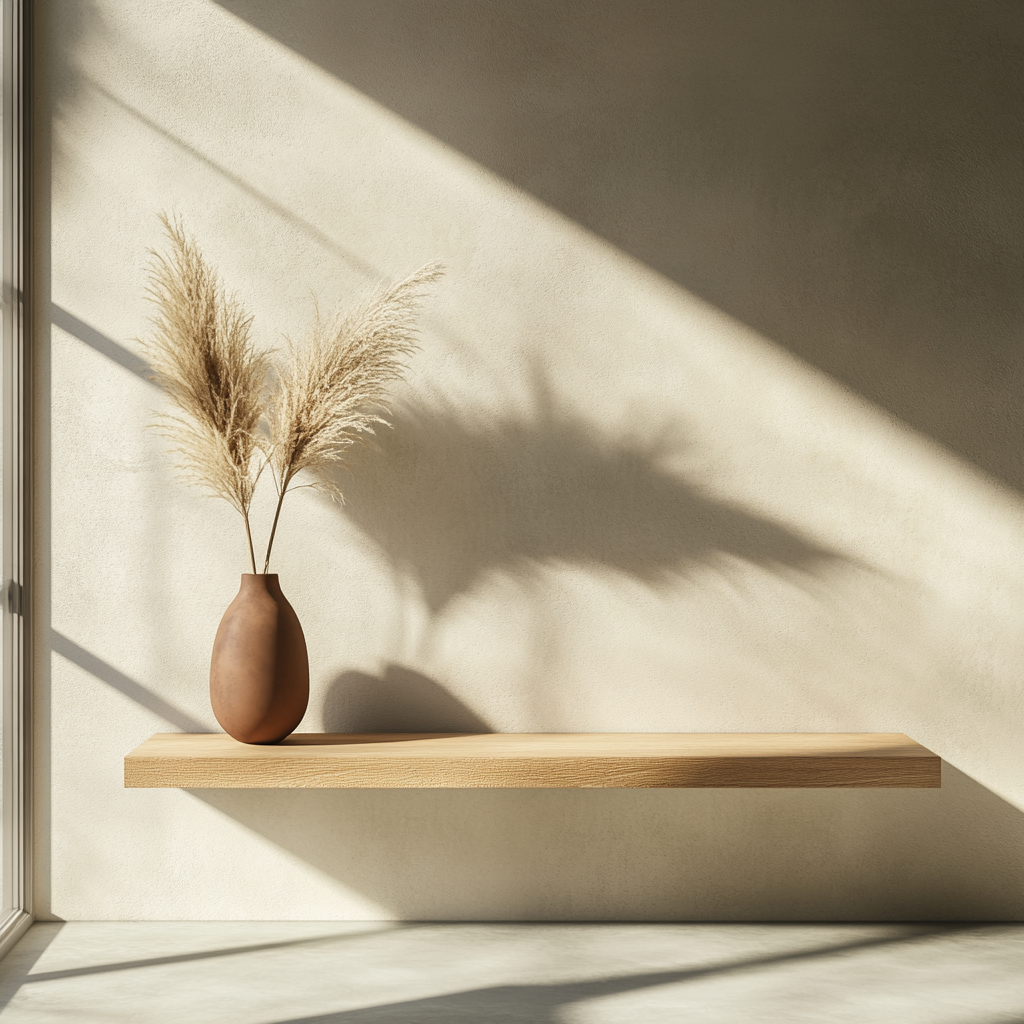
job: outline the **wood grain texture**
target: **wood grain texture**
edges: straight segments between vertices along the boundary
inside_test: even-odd
[[[903,734],[294,734],[278,745],[248,746],[222,734],[157,734],[125,757],[125,787],[132,788],[776,788],[838,787],[933,788],[941,786],[941,758]]]

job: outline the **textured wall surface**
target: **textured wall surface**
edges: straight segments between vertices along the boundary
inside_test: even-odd
[[[610,4],[56,0],[38,5],[36,488],[37,889],[40,913],[66,919],[1003,919],[1024,917],[1024,568],[1021,142],[1022,7],[997,3]],[[228,507],[180,484],[150,422],[162,403],[141,362],[146,249],[160,243],[157,211],[178,210],[254,317],[259,344],[278,348],[309,325],[315,296],[326,309],[438,257],[449,271],[426,305],[421,349],[395,402],[395,427],[355,457],[344,508],[301,490],[286,504],[274,566],[306,629],[314,679],[304,731],[471,729],[503,731],[904,731],[944,757],[944,788],[933,791],[124,791],[121,757],[154,731],[215,729],[205,686],[212,635],[247,563],[241,522]],[[265,538],[271,512],[266,492],[255,516]]]

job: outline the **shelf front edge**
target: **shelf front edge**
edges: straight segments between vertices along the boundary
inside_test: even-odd
[[[354,754],[343,747],[279,747],[232,751],[230,756],[195,754],[177,755],[168,749],[153,755],[144,744],[125,758],[126,788],[751,788],[937,788],[941,786],[941,758],[901,736],[913,748],[888,757],[884,748],[867,754],[777,754],[765,756],[708,755],[620,753],[559,755],[555,754],[438,755],[387,753],[387,744],[380,744],[385,753],[367,752],[365,744]]]

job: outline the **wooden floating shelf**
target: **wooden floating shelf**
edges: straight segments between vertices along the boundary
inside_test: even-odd
[[[131,788],[506,788],[940,788],[942,763],[939,757],[903,734],[647,734],[293,734],[278,745],[258,746],[242,744],[223,734],[156,734],[125,757],[125,786]]]

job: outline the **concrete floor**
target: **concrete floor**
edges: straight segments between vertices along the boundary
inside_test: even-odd
[[[123,1024],[214,1024],[610,1024],[800,1022],[856,1024],[1024,1024],[1024,926],[554,924],[78,923],[36,925],[0,965],[0,1020],[5,1024]]]

